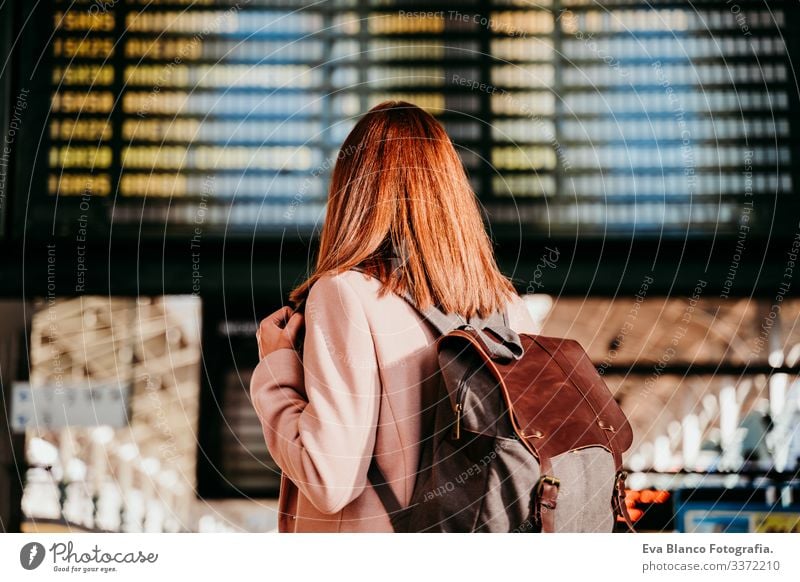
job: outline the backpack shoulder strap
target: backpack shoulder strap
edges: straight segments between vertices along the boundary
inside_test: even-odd
[[[494,329],[506,328],[509,327],[507,312],[506,310],[501,310],[503,311],[493,313],[489,316],[483,319],[476,316],[470,319],[470,325],[480,329],[488,327]]]
[[[419,308],[411,295],[407,292],[401,294],[397,294],[401,297],[419,313],[421,317],[429,323],[435,328],[439,335],[445,335],[457,328],[468,323],[464,318],[456,314],[447,314],[435,306],[431,306],[424,310]],[[393,258],[391,262],[394,270],[401,266],[399,259]],[[353,267],[353,270],[366,274],[369,273],[358,267]]]
[[[401,512],[403,508],[400,502],[388,483],[383,473],[379,467],[375,456],[373,456],[368,471],[368,479],[372,485],[390,519]]]
[[[493,313],[485,318],[474,316],[468,320],[459,314],[446,313],[434,305],[421,310],[409,293],[405,292],[399,295],[420,314],[420,316],[434,327],[440,336],[446,335],[456,329],[468,326],[474,329],[487,353],[494,359],[519,359],[523,353],[521,341],[518,334],[509,327],[508,315],[506,309]],[[396,257],[391,260],[392,269],[402,268],[402,261]],[[354,266],[353,270],[367,274],[364,270]]]
[[[421,316],[436,328],[440,335],[445,335],[458,328],[468,326],[472,328],[480,340],[483,347],[492,359],[519,359],[523,353],[522,344],[518,334],[508,326],[506,310],[494,313],[484,319],[475,316],[468,321],[463,317],[457,314],[446,314],[434,305],[422,311],[409,295],[405,294],[404,299],[416,309]]]
[[[440,335],[445,335],[459,327],[468,324],[467,320],[457,314],[447,314],[435,306],[431,306],[423,310],[418,307],[413,299],[407,292],[400,296],[415,309],[421,316],[437,330]]]

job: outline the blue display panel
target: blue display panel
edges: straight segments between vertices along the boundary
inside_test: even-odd
[[[793,486],[787,484],[766,486],[760,489],[735,488],[720,490],[679,490],[676,494],[675,506],[677,531],[693,533],[800,533],[800,505],[789,500],[797,494],[796,481]],[[775,499],[775,489],[778,495]]]
[[[206,233],[259,235],[291,229],[312,232],[324,215],[327,180],[342,141],[362,111],[385,99],[406,99],[425,107],[441,120],[456,143],[476,191],[494,224],[527,233],[578,232],[736,233],[741,223],[774,214],[775,197],[791,197],[798,177],[792,166],[797,120],[797,88],[787,40],[798,7],[784,2],[740,2],[735,10],[721,3],[545,1],[499,0],[425,4],[389,0],[269,1],[54,0],[24,9],[52,29],[52,36],[23,42],[23,79],[30,78],[47,112],[40,131],[19,154],[20,195],[32,203],[21,224],[58,224],[81,215],[80,205],[93,207],[95,228],[114,226],[136,234],[192,233],[199,224]]]

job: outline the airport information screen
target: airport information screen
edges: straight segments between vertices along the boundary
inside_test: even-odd
[[[314,3],[289,0],[51,0],[21,10],[39,15],[45,35],[25,41],[21,81],[46,103],[39,133],[18,157],[18,193],[30,202],[24,221],[50,225],[58,213],[84,214],[90,206],[94,225],[138,233],[191,232],[196,224],[220,234],[266,234],[286,229],[313,230],[324,215],[327,182],[341,143],[361,113],[384,99],[405,99],[426,108],[442,121],[457,147],[490,221],[526,232],[655,230],[680,232],[688,227],[715,232],[735,228],[761,199],[793,193],[792,140],[797,91],[784,34],[797,8],[781,2],[695,3],[495,0],[416,4],[389,0],[335,0]]]

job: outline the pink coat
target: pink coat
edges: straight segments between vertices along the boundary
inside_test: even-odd
[[[392,532],[390,521],[366,476],[373,455],[401,503],[408,504],[414,484],[422,432],[419,419],[423,395],[435,393],[438,381],[434,331],[405,300],[391,293],[379,297],[380,282],[359,272],[352,271],[320,279],[311,289],[305,308],[305,336],[302,361],[294,350],[282,349],[269,354],[255,367],[250,386],[251,399],[260,419],[269,452],[283,472],[279,503],[279,532]],[[509,326],[521,333],[535,333],[535,326],[522,300],[517,297],[508,305]]]

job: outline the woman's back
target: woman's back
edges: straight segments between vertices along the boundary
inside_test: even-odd
[[[366,476],[374,452],[385,476],[401,503],[407,504],[413,489],[419,457],[419,443],[431,425],[425,418],[439,383],[434,331],[404,299],[393,293],[380,293],[381,282],[356,270],[322,277],[311,288],[305,308],[305,334],[302,363],[293,350],[279,350],[267,356],[256,368],[251,383],[251,395],[262,422],[269,451],[294,481],[282,480],[280,531],[392,531],[389,519]],[[519,333],[535,333],[535,325],[520,297],[514,297],[507,307],[509,326]],[[286,407],[294,408],[295,414],[287,414]]]
[[[414,485],[421,437],[433,427],[426,413],[433,402],[438,380],[434,333],[402,296],[408,296],[423,310],[435,305],[446,312],[483,318],[508,306],[509,326],[520,333],[533,331],[533,323],[508,278],[498,269],[477,200],[457,152],[443,126],[431,114],[408,102],[388,101],[375,106],[358,121],[345,139],[333,170],[315,269],[289,296],[292,303],[305,306],[302,316],[285,308],[266,318],[258,334],[262,358],[251,380],[252,401],[260,417],[269,451],[283,472],[280,531],[392,531],[389,519],[366,477],[373,455],[401,503],[408,503]],[[306,328],[301,355],[295,350],[303,321]]]

